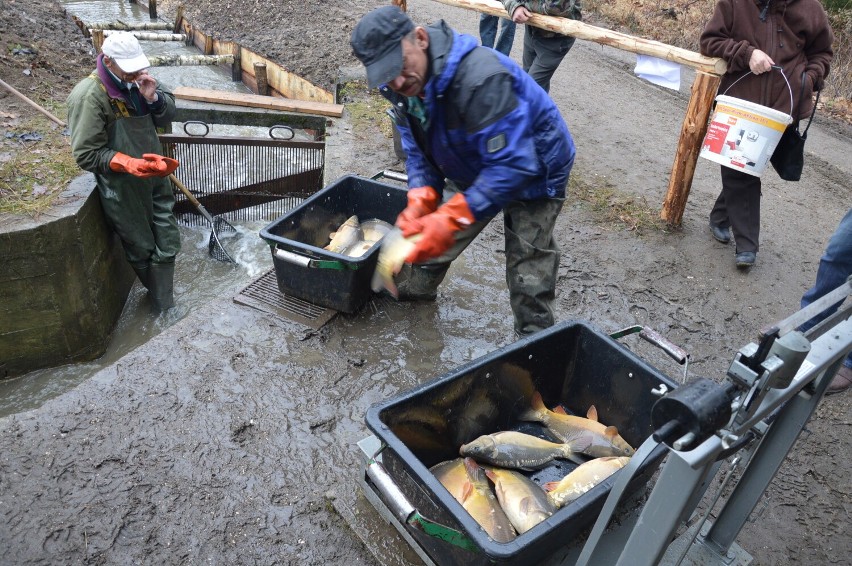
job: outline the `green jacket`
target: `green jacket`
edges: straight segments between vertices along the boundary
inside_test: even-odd
[[[109,163],[118,151],[126,153],[124,148],[108,146],[108,130],[116,120],[115,110],[111,104],[111,98],[101,85],[100,79],[94,74],[78,83],[70,94],[67,100],[72,153],[78,165],[83,169],[95,173],[110,174]],[[176,113],[175,97],[172,93],[161,88],[157,90],[165,103],[158,113],[151,113],[151,128],[164,127],[170,124]],[[131,116],[137,115],[132,106],[120,98],[113,99],[124,105]],[[162,147],[151,147],[150,153],[162,153]],[[131,155],[138,158],[142,155]]]
[[[515,9],[522,6],[535,13],[546,15],[562,17],[577,20],[581,20],[581,4],[580,0],[502,0],[510,17],[511,17]]]

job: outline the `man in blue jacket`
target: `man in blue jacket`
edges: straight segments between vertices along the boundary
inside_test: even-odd
[[[366,14],[353,31],[351,42],[354,53],[365,66],[370,88],[378,87],[393,106],[397,125],[407,157],[408,205],[395,222],[405,236],[422,235],[397,278],[400,298],[433,300],[450,264],[497,214],[503,211],[506,259],[506,275],[517,334],[522,337],[553,325],[554,319],[552,310],[560,253],[551,233],[562,206],[576,148],[556,105],[539,85],[512,60],[493,50],[481,47],[474,37],[457,33],[442,21],[427,27],[417,26],[396,6],[386,6]]]

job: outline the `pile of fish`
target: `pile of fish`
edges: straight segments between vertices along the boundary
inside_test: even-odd
[[[382,239],[394,226],[379,219],[371,219],[360,223],[356,214],[346,220],[337,230],[329,235],[330,241],[323,249],[356,258],[364,255],[374,246],[378,244]]]
[[[560,407],[553,411],[546,407],[539,392],[532,394],[530,407],[520,412],[519,420],[541,423],[557,442],[516,431],[503,431],[482,435],[460,446],[459,457],[438,463],[430,469],[439,481],[468,512],[495,542],[508,542],[548,518],[560,508],[587,492],[627,464],[635,450],[618,434],[616,428],[599,423],[594,405],[589,409],[586,418],[569,415]],[[569,460],[579,465],[559,481],[539,485],[520,472],[542,469],[556,459]]]

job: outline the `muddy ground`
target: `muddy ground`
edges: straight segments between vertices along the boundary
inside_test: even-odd
[[[501,225],[491,225],[454,266],[435,304],[401,304],[377,297],[355,315],[340,315],[319,331],[238,305],[226,296],[199,310],[73,390],[35,410],[0,419],[0,562],[12,564],[343,564],[407,563],[412,554],[400,556],[392,529],[383,526],[357,496],[357,479],[362,470],[355,443],[368,434],[363,419],[368,407],[512,341],[511,317],[503,278]],[[649,325],[692,353],[690,373],[720,380],[738,348],[755,339],[758,329],[795,311],[802,293],[812,284],[823,246],[852,201],[852,137],[846,125],[819,120],[812,131],[802,182],[782,183],[772,171],[765,175],[761,243],[757,266],[747,273],[734,268],[734,249],[711,239],[705,220],[719,187],[717,165],[700,161],[681,229],[639,228],[603,219],[586,201],[569,197],[555,232],[563,251],[556,308],[558,320],[582,319],[607,332],[635,324]],[[574,180],[658,210],[663,198],[692,79],[686,71],[680,93],[657,88],[632,77],[632,58],[606,48],[579,41],[554,77],[551,94],[561,108],[579,146]],[[826,398],[737,541],[760,565],[845,564],[852,555],[850,535],[850,394]],[[183,0],[189,19],[204,29],[273,57],[322,87],[332,87],[340,67],[355,67],[346,39],[356,18],[381,2],[314,2],[307,12],[304,2],[222,2]],[[92,60],[76,29],[53,2],[0,0],[3,78],[26,93],[44,93],[62,101],[74,82],[89,72]],[[335,121],[329,140],[327,181],[347,172],[369,176],[385,168],[400,168],[386,135],[346,119]],[[425,0],[409,2],[411,14],[419,23],[444,18],[461,31],[476,34],[476,14]],[[674,378],[682,369],[645,343],[628,338],[623,343]],[[8,129],[31,110],[6,95],[0,101]],[[37,54],[11,52],[9,43],[37,46]],[[177,2],[159,2],[161,15],[168,18]],[[356,534],[367,529],[371,553]],[[520,59],[520,32],[513,56]]]

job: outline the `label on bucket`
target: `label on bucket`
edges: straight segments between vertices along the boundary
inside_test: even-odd
[[[789,116],[772,109],[746,101],[720,96],[717,100],[717,104],[702,145],[700,156],[725,166],[759,177],[765,168],[786,127],[792,120]],[[723,98],[734,102],[730,104],[719,101]]]

